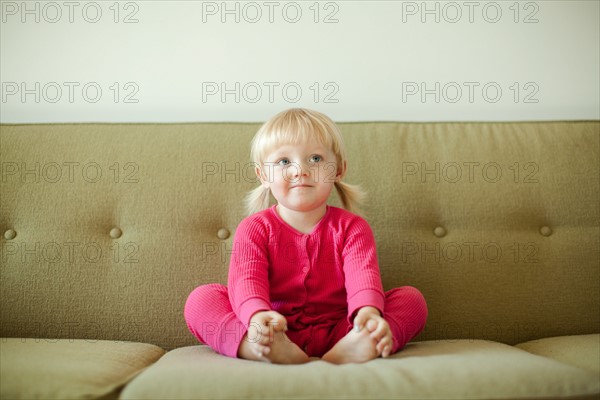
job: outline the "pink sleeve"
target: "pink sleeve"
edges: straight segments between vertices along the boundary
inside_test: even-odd
[[[346,235],[344,249],[342,253],[345,278],[345,285],[347,293],[348,313],[348,322],[353,324],[354,313],[359,309],[365,306],[371,306],[377,308],[383,316],[385,298],[377,258],[375,241],[370,225],[363,219],[358,217],[349,225]]]
[[[251,316],[258,311],[265,310],[271,310],[268,275],[268,233],[266,227],[256,220],[244,219],[236,229],[230,262],[228,278],[228,293],[233,310],[240,321],[248,328]]]

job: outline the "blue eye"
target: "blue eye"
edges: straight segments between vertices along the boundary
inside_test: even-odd
[[[315,162],[320,162],[322,159],[322,157],[318,155],[313,155],[310,160],[312,162],[317,163]]]
[[[277,163],[282,166],[284,166],[289,165],[290,161],[288,159],[284,158],[284,159],[279,160]]]

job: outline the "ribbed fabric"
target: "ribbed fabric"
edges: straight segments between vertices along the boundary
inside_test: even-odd
[[[219,284],[210,284],[197,287],[189,296],[185,306],[184,313],[187,325],[191,333],[200,341],[207,344],[218,353],[231,357],[237,357],[238,349],[247,329],[236,316],[232,309],[227,292],[227,287]],[[401,349],[424,328],[427,316],[427,306],[421,293],[416,288],[405,286],[387,291],[385,297],[386,320],[389,324],[393,335],[392,354]],[[331,323],[310,325],[297,329],[289,329],[286,333],[289,339],[305,351],[307,355],[321,357],[351,330],[353,326],[345,317]]]
[[[237,351],[242,340],[247,331],[246,327],[236,317],[231,308],[227,293],[227,288],[220,284],[206,284],[198,287],[189,295],[184,308],[184,317],[189,330],[198,340],[209,345],[217,352],[233,357],[237,357]]]
[[[309,356],[321,356],[352,329],[354,312],[366,305],[378,308],[390,325],[394,338],[393,352],[400,349],[423,329],[427,316],[427,307],[423,296],[417,289],[407,286],[383,292],[373,233],[365,219],[340,208],[327,206],[326,213],[309,234],[300,233],[286,223],[273,207],[243,219],[236,231],[229,270],[228,287],[212,284],[198,287],[189,295],[184,312],[188,327],[195,336],[221,354],[236,358],[239,345],[254,313],[263,310],[275,310],[286,317],[290,339],[306,351]]]
[[[372,306],[384,313],[384,293],[378,265],[374,238],[370,227],[364,219],[343,209],[328,205],[325,214],[309,235],[299,232],[286,223],[278,214],[274,206],[248,217],[241,222],[236,230],[230,264],[228,283],[229,297],[234,311],[240,320],[247,326],[252,315],[258,311],[273,309],[288,317],[288,328],[299,329],[305,326],[336,321],[347,315],[349,323],[355,310],[365,306]]]

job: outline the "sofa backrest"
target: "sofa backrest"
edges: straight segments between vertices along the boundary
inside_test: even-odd
[[[1,183],[0,229],[1,254],[1,337],[72,338],[138,341],[156,344],[166,349],[197,344],[183,320],[183,306],[188,294],[198,285],[214,282],[226,284],[229,258],[237,224],[244,218],[243,195],[258,184],[249,157],[249,143],[259,123],[201,123],[197,124],[83,124],[1,125],[0,137]],[[427,326],[417,340],[489,339],[511,344],[549,336],[600,332],[599,242],[600,238],[599,197],[599,121],[574,122],[454,123],[339,123],[347,147],[349,161],[346,182],[362,185],[369,193],[363,214],[373,227],[385,290],[409,284],[421,290],[430,306]],[[335,193],[330,204],[341,206]]]

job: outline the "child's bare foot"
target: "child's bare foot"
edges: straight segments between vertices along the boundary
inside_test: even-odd
[[[337,343],[333,347],[330,351],[323,355],[322,360],[336,364],[353,363],[360,363],[368,361],[378,357],[378,353],[376,347],[377,341],[370,337],[370,333],[369,329],[364,328],[357,332],[353,329]]]
[[[309,356],[303,351],[293,342],[287,336],[284,332],[274,332],[273,341],[266,346],[260,345],[257,343],[252,343],[247,340],[247,334],[243,339],[238,352],[238,356],[246,359],[273,363],[278,364],[300,364],[309,362]]]

